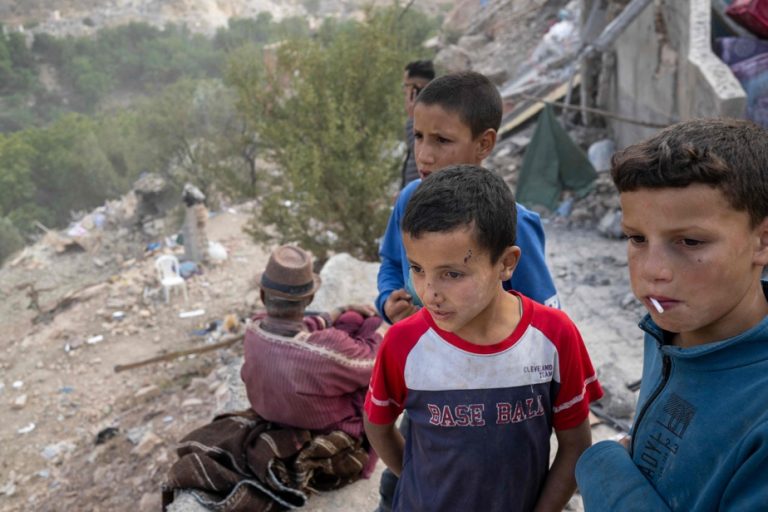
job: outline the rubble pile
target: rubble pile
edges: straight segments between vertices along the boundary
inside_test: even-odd
[[[514,77],[525,61],[529,58],[552,23],[557,20],[558,12],[570,5],[567,0],[554,1],[538,0],[497,0],[488,2],[478,11],[477,1],[465,0],[458,3],[444,21],[441,48],[435,59],[435,64],[448,72],[470,69],[483,73],[499,86]]]
[[[573,226],[595,228],[602,225],[605,219],[613,219],[617,217],[620,226],[620,206],[618,194],[609,174],[603,173],[598,176],[591,193],[583,198],[574,202],[573,208],[569,220]],[[622,234],[619,226],[619,232],[598,230],[612,238],[620,238]]]

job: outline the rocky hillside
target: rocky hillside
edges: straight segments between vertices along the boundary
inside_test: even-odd
[[[102,27],[117,25],[132,21],[140,21],[160,26],[170,23],[185,24],[194,30],[212,34],[218,27],[225,26],[230,17],[255,17],[261,12],[269,12],[276,19],[292,16],[311,16],[319,19],[327,16],[348,17],[360,16],[363,8],[371,4],[389,5],[390,1],[380,0],[61,0],[54,3],[41,0],[2,0],[0,4],[0,17],[6,25],[16,29],[20,26],[33,27],[35,31],[47,32],[57,35],[87,35]],[[445,0],[428,0],[418,2],[418,8],[432,14],[443,11],[452,3]]]

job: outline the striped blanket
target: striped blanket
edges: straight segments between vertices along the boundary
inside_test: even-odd
[[[204,506],[215,511],[278,511],[304,506],[310,493],[338,489],[360,478],[370,456],[360,442],[340,430],[323,435],[314,435],[306,430],[283,428],[264,420],[251,410],[218,416],[210,423],[188,434],[180,443],[177,449],[179,459],[171,468],[163,490],[163,510],[172,502],[176,491],[187,490]]]

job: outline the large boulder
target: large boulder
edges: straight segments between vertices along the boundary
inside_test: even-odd
[[[480,7],[478,0],[462,0],[455,5],[445,18],[443,24],[442,28],[444,32],[460,34],[466,33],[473,21],[476,14]]]
[[[436,56],[434,60],[435,66],[446,73],[450,73],[467,70],[471,68],[471,59],[469,53],[463,48],[457,45],[449,45],[441,50]]]
[[[315,297],[308,309],[314,311],[329,311],[336,307],[351,304],[373,304],[378,294],[377,287],[377,276],[379,268],[379,263],[366,262],[358,260],[346,253],[341,253],[333,256],[327,261],[320,273],[322,284]]]

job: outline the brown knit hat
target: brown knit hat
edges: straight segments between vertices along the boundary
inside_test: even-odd
[[[320,277],[312,272],[312,261],[309,253],[296,246],[283,245],[276,248],[271,254],[265,270],[257,277],[261,288],[276,296],[291,299],[301,299],[306,298],[314,294],[322,283]]]

